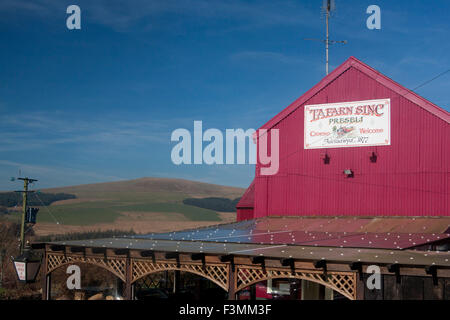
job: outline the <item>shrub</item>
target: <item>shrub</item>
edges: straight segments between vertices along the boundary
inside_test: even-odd
[[[49,205],[54,202],[62,200],[73,199],[77,197],[71,194],[61,193],[54,194],[48,193],[42,193],[38,192],[36,193],[30,193],[28,196],[28,206],[45,206]],[[4,192],[0,194],[0,206],[13,207],[18,205],[22,205],[22,197],[20,193],[12,192]]]

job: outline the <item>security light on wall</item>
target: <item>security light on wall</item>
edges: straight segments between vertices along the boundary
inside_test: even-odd
[[[346,177],[350,178],[354,177],[354,172],[350,169],[346,169],[342,172],[346,175]]]
[[[321,154],[321,157],[324,163],[325,164],[329,164],[330,162],[330,157],[326,152],[325,154]]]

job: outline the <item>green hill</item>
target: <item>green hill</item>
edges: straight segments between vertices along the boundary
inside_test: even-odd
[[[38,223],[54,223],[58,222],[65,225],[90,225],[102,223],[114,223],[125,219],[150,220],[154,217],[165,220],[206,221],[221,221],[219,214],[213,210],[191,206],[183,203],[185,198],[200,198],[217,197],[233,199],[240,197],[244,193],[245,189],[179,179],[153,178],[140,178],[142,179],[74,186],[40,190],[47,193],[62,193],[75,195],[77,199],[72,199],[54,202],[48,208],[42,207],[38,215]]]

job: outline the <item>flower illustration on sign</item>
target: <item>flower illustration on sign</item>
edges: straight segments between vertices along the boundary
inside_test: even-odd
[[[342,126],[338,128],[335,125],[333,128],[333,132],[339,136],[343,136],[351,132],[355,129],[353,126],[349,127]]]

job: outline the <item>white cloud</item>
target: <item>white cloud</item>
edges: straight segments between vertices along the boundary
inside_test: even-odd
[[[182,123],[184,119],[156,120],[148,120],[140,119],[135,121],[111,119],[106,117],[86,120],[75,120],[71,114],[59,113],[56,115],[52,113],[40,112],[34,113],[7,115],[0,116],[0,151],[23,150],[32,148],[36,149],[51,145],[60,145],[78,143],[94,143],[111,145],[115,146],[126,145],[136,145],[140,143],[158,143],[162,144],[170,142],[170,134],[172,126],[178,123]]]
[[[59,186],[63,186],[67,185],[67,181],[78,183],[108,182],[112,181],[123,180],[123,178],[118,176],[101,174],[101,173],[65,167],[60,167],[54,166],[50,167],[6,160],[0,160],[1,169],[0,170],[0,176],[9,177],[17,175],[28,176],[40,180],[35,187],[42,188]],[[13,184],[9,182],[8,184],[5,178],[0,181],[0,188],[4,190],[13,188]]]
[[[308,10],[297,1],[292,0],[276,1],[262,0],[254,2],[239,0],[224,1],[220,0],[166,0],[162,1],[134,0],[130,1],[108,0],[100,0],[92,1],[80,0],[76,3],[82,9],[82,19],[87,19],[91,23],[108,26],[117,31],[127,31],[141,23],[146,19],[147,26],[138,25],[144,30],[151,28],[156,16],[177,15],[181,18],[172,21],[173,25],[179,24],[182,20],[188,21],[194,17],[196,22],[207,21],[208,19],[234,21],[241,25],[265,26],[270,25],[306,25],[306,21],[315,14]],[[32,3],[28,0],[3,0],[0,4],[0,13],[23,13],[34,14],[48,18],[53,18],[66,14],[62,9],[65,4],[57,1],[45,0],[36,0]]]

